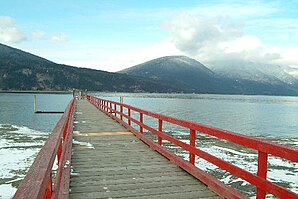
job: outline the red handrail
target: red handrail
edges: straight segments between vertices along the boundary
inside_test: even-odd
[[[72,137],[73,124],[74,106],[75,100],[73,99],[69,104],[60,120],[59,120],[52,133],[43,147],[38,154],[26,175],[19,186],[13,198],[15,199],[24,198],[32,199],[49,198],[68,198],[69,194],[70,161],[71,157]],[[52,170],[56,156],[58,161],[58,167],[55,179],[53,184]]]
[[[138,137],[153,148],[190,173],[202,181],[215,191],[224,197],[229,198],[243,198],[245,196],[228,186],[223,184],[219,181],[197,167],[194,166],[196,156],[198,156],[236,176],[241,178],[257,187],[256,199],[263,199],[266,197],[266,193],[270,193],[280,198],[298,198],[298,194],[267,180],[268,154],[289,160],[294,162],[298,162],[298,150],[290,147],[285,146],[268,141],[247,136],[216,128],[197,123],[171,117],[144,110],[125,104],[103,99],[97,98],[93,96],[87,96],[89,101],[104,112],[119,122],[134,133]],[[258,151],[258,170],[257,174],[252,173],[201,150],[195,146],[197,131],[209,135],[241,145]],[[190,131],[190,144],[185,143],[167,134],[163,133],[162,128],[163,121],[188,128]],[[184,149],[189,152],[189,163],[176,155],[173,154],[161,146],[163,138],[164,139]],[[143,120],[144,115],[149,116],[158,120],[158,130],[145,124]],[[144,129],[149,131],[158,136],[158,141],[155,143],[143,134]],[[140,117],[139,119],[134,118],[130,115],[132,111],[139,113]],[[138,130],[131,126],[132,122],[139,126],[139,130]],[[126,117],[127,123],[122,119]],[[128,111],[124,111],[125,107]]]

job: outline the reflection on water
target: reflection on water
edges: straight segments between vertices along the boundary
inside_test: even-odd
[[[210,95],[186,94],[139,94],[117,93],[91,93],[104,98],[119,101],[120,96],[124,97],[124,103],[166,115],[205,124],[248,135],[257,136],[298,148],[298,97],[252,96]],[[33,94],[6,94],[0,93],[0,197],[9,198],[13,195],[15,188],[26,173],[26,169],[32,164],[34,158],[61,116],[57,115],[44,114],[38,115],[33,113]],[[256,172],[257,159],[256,152],[211,137],[198,134],[197,145],[203,150],[252,172]],[[273,157],[269,157],[269,169],[268,173],[269,179],[293,190],[298,192],[298,165]],[[196,159],[196,165],[206,171],[217,176],[223,181],[240,189],[250,195],[254,192],[254,187],[245,182],[234,177],[201,159]],[[37,94],[38,110],[60,111],[65,109],[72,96],[71,95]],[[188,143],[189,130],[165,123],[164,130],[174,136]],[[165,147],[188,160],[188,153],[170,144],[165,142]],[[144,118],[147,124],[157,127],[157,121],[150,118]]]

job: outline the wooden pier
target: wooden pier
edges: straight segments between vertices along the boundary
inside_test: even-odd
[[[268,177],[269,155],[281,158],[296,163],[298,162],[298,150],[293,148],[268,141],[193,122],[167,116],[145,110],[122,103],[99,98],[81,93],[79,97],[75,96],[70,102],[46,143],[40,151],[14,195],[13,199],[26,198],[35,199],[46,198],[56,199],[81,198],[85,199],[92,198],[202,198],[214,199],[216,198],[241,199],[249,197],[200,169],[200,165],[196,165],[196,158],[201,158],[213,164],[235,176],[255,186],[255,195],[257,199],[265,199],[269,193],[279,198],[298,199],[298,194],[269,180]],[[201,149],[197,141],[201,139],[198,134],[204,134],[218,139],[236,144],[258,152],[257,169],[256,173],[237,166]],[[189,143],[172,136],[165,127],[166,122],[189,130]],[[189,153],[189,157],[184,159],[173,153],[163,146],[165,141],[181,148]],[[147,123],[148,117],[157,124]],[[151,133],[155,138],[150,137],[147,133]]]
[[[76,104],[75,113],[74,142],[72,160],[71,164],[73,169],[70,181],[70,198],[154,198],[206,198],[211,199],[220,198],[217,194],[212,191],[204,184],[171,162],[166,158],[150,148],[129,131],[114,120],[104,114],[86,100],[78,100]]]

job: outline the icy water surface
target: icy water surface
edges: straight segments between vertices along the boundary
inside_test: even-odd
[[[236,132],[269,140],[298,148],[298,97],[256,96],[207,95],[185,94],[139,94],[117,93],[93,93],[98,96],[118,101],[120,96],[124,97],[124,103],[167,115],[197,122]],[[0,93],[0,198],[10,198],[31,164],[61,115],[43,115],[33,114],[33,94],[8,94]],[[257,155],[255,151],[221,141],[210,136],[198,135],[197,144],[201,149],[250,171],[256,172],[257,166]],[[269,157],[269,165],[268,178],[273,181],[298,193],[298,165],[275,157]],[[226,183],[231,185],[253,197],[254,187],[245,182],[226,173],[215,166],[197,158],[196,165],[219,178]],[[64,110],[71,99],[71,95],[38,94],[38,110]],[[168,133],[188,143],[188,130],[166,124],[163,129]],[[188,153],[168,143],[165,143],[169,150],[188,160]],[[157,126],[157,122],[145,117],[145,123]]]
[[[25,175],[27,170],[31,165],[40,149],[48,137],[57,122],[61,116],[61,114],[52,115],[44,114],[33,114],[33,99],[34,94],[14,94],[0,93],[0,199],[11,198],[20,182]],[[37,95],[37,100],[38,110],[64,110],[72,96],[70,95],[38,94]]]

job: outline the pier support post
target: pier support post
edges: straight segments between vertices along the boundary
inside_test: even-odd
[[[34,113],[38,112],[37,111],[37,99],[35,94],[34,96]]]

